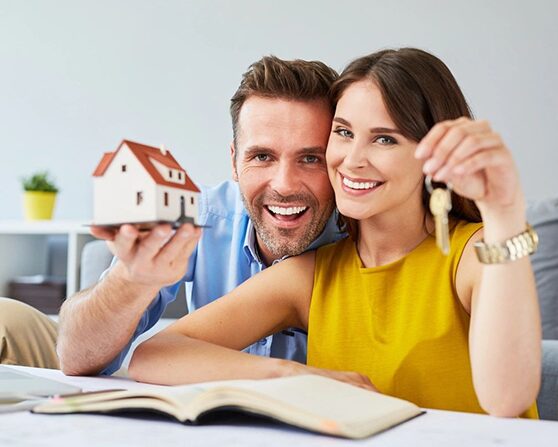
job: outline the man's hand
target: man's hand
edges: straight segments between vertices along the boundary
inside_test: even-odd
[[[201,228],[196,228],[191,224],[185,224],[175,231],[169,224],[161,224],[146,232],[142,231],[130,224],[126,224],[115,230],[95,226],[91,227],[91,234],[97,238],[106,240],[110,250],[120,260],[121,268],[115,268],[113,274],[117,274],[123,280],[137,284],[161,288],[175,283],[183,277],[189,259],[201,235]]]

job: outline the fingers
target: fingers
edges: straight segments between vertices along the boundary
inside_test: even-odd
[[[114,240],[114,238],[118,230],[118,229],[111,228],[99,226],[94,226],[94,225],[90,227],[90,232],[95,238],[110,241]]]
[[[349,372],[342,372],[334,371],[332,379],[333,378],[350,384],[370,391],[378,391],[371,381],[368,376],[357,372],[347,371]]]
[[[126,269],[129,280],[137,283],[155,285],[162,287],[177,282],[184,274],[185,268],[188,264],[188,260],[201,236],[201,228],[196,228],[191,224],[185,224],[175,231],[169,224],[159,224],[149,231],[141,231],[133,225],[122,225],[108,244],[111,251],[121,262]],[[95,233],[105,234],[96,228]]]
[[[437,123],[418,144],[415,153],[415,157],[419,159],[425,159],[427,160],[432,157],[434,149],[449,132],[451,129],[458,129],[462,126],[466,126],[472,122],[469,118],[462,117],[456,120],[449,120]],[[456,134],[454,138],[458,138],[460,131],[458,130],[452,133]]]
[[[422,140],[418,145],[415,151],[415,157],[427,160],[426,165],[426,169],[435,170],[444,163],[455,147],[467,136],[486,132],[490,131],[490,126],[487,121],[473,121],[464,117],[456,120],[448,121],[444,121],[435,125]]]
[[[139,237],[139,231],[132,225],[125,224],[127,225],[122,225],[114,237],[112,246],[114,250],[114,254],[121,260],[125,262],[132,258],[136,251],[136,242]]]
[[[436,171],[431,171],[434,181],[448,181],[454,175],[462,175],[461,164],[474,155],[487,150],[496,149],[503,146],[502,140],[499,135],[492,132],[482,134],[474,134],[466,136],[453,150],[446,159],[443,165]]]
[[[162,247],[172,235],[172,228],[167,224],[158,225],[148,232],[142,232],[132,224],[126,224],[121,226],[114,236],[111,243],[115,255],[121,260],[125,262],[129,261],[136,257],[142,258],[147,260],[154,258]]]
[[[159,252],[155,259],[156,263],[162,263],[166,265],[171,265],[177,262],[182,266],[192,253],[200,237],[202,232],[200,228],[196,228],[191,224],[183,224],[176,232],[170,241]]]
[[[480,152],[499,150],[503,153],[507,152],[500,136],[492,131],[487,121],[474,121],[467,118],[460,119],[442,122],[433,127],[416,148],[415,157],[426,160],[423,167],[424,173],[432,176],[434,180],[448,183],[463,175],[465,170],[470,171],[472,164],[467,167],[460,167],[471,158],[476,157]],[[474,164],[476,171],[483,169],[478,163],[493,156],[494,154],[488,157],[474,158],[478,161]]]
[[[352,373],[356,375],[357,375],[356,380],[357,386],[364,389],[372,391],[378,391],[374,385],[372,383],[368,376],[358,373]]]
[[[505,162],[507,157],[499,149],[493,149],[489,150],[481,151],[470,157],[457,166],[454,170],[458,176],[469,176],[483,169],[501,165]]]
[[[371,391],[379,392],[372,383],[368,376],[354,371],[340,371],[304,365],[301,365],[295,362],[287,361],[286,365],[288,366],[289,370],[288,375],[309,374],[314,374],[323,376]]]
[[[154,259],[165,244],[166,244],[173,235],[173,228],[168,224],[161,224],[154,227],[144,238],[138,246],[137,252],[137,256],[144,259]]]

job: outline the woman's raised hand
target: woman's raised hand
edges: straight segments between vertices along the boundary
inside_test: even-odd
[[[487,121],[478,121],[463,117],[458,119],[445,121],[436,124],[419,143],[415,152],[416,158],[425,160],[423,168],[424,173],[431,176],[436,181],[451,183],[456,193],[464,197],[474,200],[481,211],[488,209],[495,210],[504,210],[519,204],[523,206],[523,196],[521,191],[518,172],[511,154],[498,133],[494,132]]]

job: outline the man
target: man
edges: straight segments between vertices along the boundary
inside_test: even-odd
[[[332,241],[339,235],[332,214],[334,203],[325,165],[325,150],[331,126],[332,106],[328,99],[328,88],[338,75],[320,62],[284,61],[274,57],[264,57],[249,68],[231,102],[233,133],[231,152],[234,180],[210,189],[202,188],[200,222],[208,227],[200,238],[200,231],[187,224],[173,234],[169,226],[158,226],[147,235],[140,234],[132,225],[125,225],[115,234],[96,227],[92,231],[95,236],[110,240],[111,249],[117,260],[96,285],[69,298],[61,310],[58,343],[60,366],[66,374],[110,374],[118,369],[134,338],[154,325],[169,301],[173,300],[181,282],[186,281],[188,307],[191,311],[218,298],[277,260]],[[247,348],[248,352],[305,361],[305,335],[294,330],[269,337]]]

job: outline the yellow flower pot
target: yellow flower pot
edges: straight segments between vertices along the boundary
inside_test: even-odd
[[[56,196],[57,193],[53,192],[31,191],[24,191],[24,214],[26,220],[48,220],[52,219]]]

